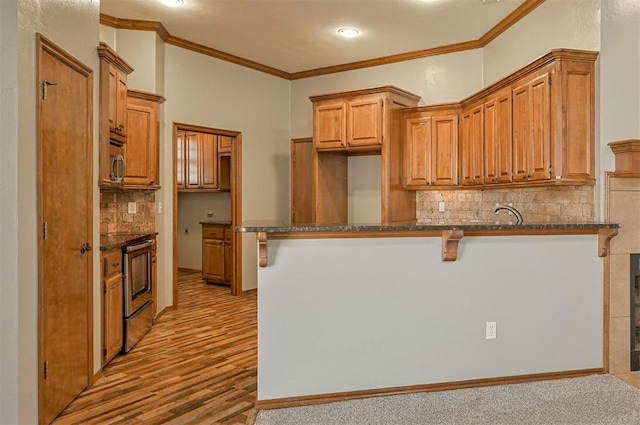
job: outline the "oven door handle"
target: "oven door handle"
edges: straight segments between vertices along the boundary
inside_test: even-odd
[[[151,246],[153,244],[153,240],[147,240],[140,243],[137,243],[133,245],[127,245],[125,251],[128,253],[133,252],[144,249]]]

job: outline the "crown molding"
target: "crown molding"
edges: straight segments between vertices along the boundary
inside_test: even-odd
[[[288,80],[295,80],[348,71],[383,65],[450,53],[483,48],[546,1],[544,0],[527,0],[483,35],[479,39],[431,48],[338,65],[290,73],[266,65],[171,35],[166,29],[161,22],[126,19],[118,18],[100,13],[100,24],[120,29],[126,29],[146,31],[155,31],[162,40],[169,44],[262,72]]]

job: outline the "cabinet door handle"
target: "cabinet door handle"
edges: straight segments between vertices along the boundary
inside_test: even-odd
[[[87,252],[92,250],[92,249],[91,245],[87,242],[82,245],[81,245],[80,249],[80,253],[83,254]]]

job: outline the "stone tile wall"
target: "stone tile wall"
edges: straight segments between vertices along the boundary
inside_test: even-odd
[[[154,232],[156,228],[155,191],[151,190],[121,190],[117,191],[100,191],[100,233],[125,233]],[[128,202],[136,202],[136,214],[128,214]]]
[[[472,190],[437,190],[421,191],[416,192],[416,206],[417,222],[422,223],[472,222],[493,222],[506,223],[515,220],[513,215],[509,215],[504,211],[497,215],[493,212],[497,204],[511,205],[521,212],[526,223],[550,223],[585,222],[595,221],[596,214],[595,201],[595,191],[593,186],[555,186],[553,187],[516,188]],[[438,207],[442,200],[445,204],[445,211],[440,213]]]

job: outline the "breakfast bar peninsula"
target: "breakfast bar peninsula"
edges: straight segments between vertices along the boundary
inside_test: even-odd
[[[604,270],[602,257],[607,256],[609,240],[617,234],[618,224],[589,223],[508,225],[479,223],[456,224],[338,225],[287,226],[282,223],[251,223],[236,228],[238,232],[256,232],[259,246],[258,289],[258,408],[273,408],[376,395],[573,376],[606,371]]]

